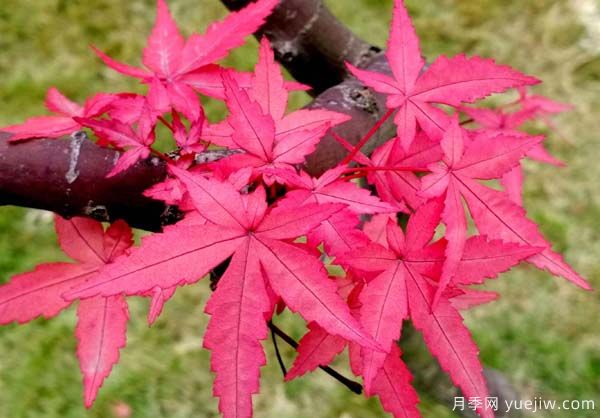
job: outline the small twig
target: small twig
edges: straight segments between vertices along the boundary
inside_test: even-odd
[[[319,366],[319,368],[332,377],[337,380],[345,386],[351,391],[356,394],[362,394],[362,385],[359,383],[350,379],[349,379],[333,369],[327,366]],[[272,333],[280,337],[282,340],[295,349],[299,348],[298,347],[298,343],[292,338],[270,321],[269,320],[268,325]]]
[[[284,375],[287,375],[287,369],[283,361],[277,342],[276,336],[280,337],[285,342],[294,349],[297,349],[299,345],[295,340],[271,321],[266,321],[270,330],[278,362]],[[362,394],[362,386],[361,384],[346,377],[328,366],[319,366],[319,368],[344,385],[351,391],[356,394]],[[227,268],[230,260],[226,260],[211,272],[211,290],[215,291],[217,287],[219,279]]]
[[[172,132],[174,132],[174,128],[172,124],[167,121],[163,116],[159,116],[158,119]]]
[[[273,343],[277,359],[284,377],[287,375],[287,369],[283,361],[279,348],[277,340],[277,335],[276,335],[274,330],[273,329],[273,325],[271,321],[269,321],[269,326],[271,330],[271,336]]]

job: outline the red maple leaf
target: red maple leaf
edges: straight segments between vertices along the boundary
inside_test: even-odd
[[[178,285],[197,281],[231,256],[230,264],[205,310],[212,316],[205,338],[205,346],[213,352],[211,364],[216,373],[215,394],[220,397],[220,409],[225,416],[250,416],[252,395],[258,391],[259,367],[264,364],[264,355],[259,341],[267,337],[266,319],[270,318],[276,301],[269,294],[280,296],[291,311],[298,312],[308,321],[315,321],[329,332],[377,350],[378,346],[364,333],[344,302],[336,295],[334,282],[329,279],[321,262],[312,254],[288,242],[303,235],[341,209],[339,205],[307,205],[296,209],[282,208],[267,209],[264,190],[260,188],[251,194],[241,195],[231,184],[212,180],[172,167],[173,171],[185,185],[199,213],[209,222],[205,225],[175,225],[166,229],[164,233],[145,238],[140,248],[103,270],[100,276],[93,278],[66,295],[70,298],[99,295],[110,296],[124,293],[128,295],[143,294],[157,287],[165,289]]]
[[[14,134],[10,139],[11,142],[34,138],[56,138],[70,134],[82,128],[82,125],[74,118],[92,118],[100,115],[106,112],[118,97],[117,95],[100,93],[87,100],[83,107],[67,98],[55,88],[50,88],[47,93],[45,104],[48,110],[59,115],[55,116],[45,116],[33,117],[20,124],[4,127],[0,130]]]
[[[531,257],[528,261],[589,290],[589,284],[563,260],[561,256],[553,251],[534,223],[526,218],[525,211],[514,203],[503,193],[480,184],[477,180],[486,180],[499,178],[518,164],[530,148],[540,143],[543,137],[531,137],[525,138],[503,135],[495,136],[481,135],[470,141],[456,118],[445,134],[441,143],[444,154],[444,161],[430,166],[432,173],[424,178],[422,184],[422,194],[427,197],[443,196],[445,201],[442,219],[446,226],[446,238],[448,242],[446,253],[446,260],[440,286],[436,295],[436,302],[455,274],[464,249],[467,231],[466,218],[463,203],[463,197],[480,233],[492,239],[500,239],[507,242],[515,242],[522,245],[543,247],[544,251]]]
[[[360,222],[359,215],[396,212],[397,208],[393,205],[382,201],[367,190],[350,181],[347,181],[341,176],[349,169],[343,165],[324,172],[319,178],[313,178],[303,171],[298,174],[289,170],[267,170],[265,174],[272,175],[287,186],[287,192],[284,198],[278,202],[278,206],[292,209],[308,204],[321,203],[335,203],[344,205],[348,208],[333,215],[319,226],[310,231],[307,236],[308,242],[316,247],[322,242],[328,255],[333,256],[344,254],[352,249],[366,245],[368,239],[364,233],[358,229]]]
[[[390,204],[382,201],[367,190],[350,181],[347,181],[341,176],[349,170],[346,166],[339,166],[325,172],[318,178],[311,177],[303,171],[299,173],[285,170],[273,170],[266,173],[276,175],[288,188],[286,198],[280,204],[300,206],[307,203],[337,203],[346,205],[356,214],[370,214],[395,212],[397,208]]]
[[[401,145],[408,150],[417,132],[417,125],[433,139],[440,140],[449,122],[449,117],[440,109],[432,104],[443,104],[456,107],[465,102],[470,103],[494,93],[504,92],[506,89],[539,83],[537,79],[522,74],[509,67],[496,64],[493,60],[476,57],[468,58],[464,55],[448,58],[442,55],[424,70],[425,61],[422,57],[418,38],[407,11],[402,0],[395,0],[394,14],[386,56],[393,74],[392,76],[358,69],[348,64],[352,73],[365,84],[377,91],[388,95],[387,105],[390,110],[386,116],[390,116],[396,111],[395,121],[398,128],[397,149]]]
[[[424,197],[420,195],[421,184],[416,172],[426,172],[429,165],[440,160],[442,156],[442,152],[439,142],[431,139],[421,131],[416,137],[408,151],[393,148],[394,140],[386,142],[374,150],[371,157],[367,157],[354,146],[334,133],[334,138],[347,150],[353,154],[352,159],[362,166],[355,171],[366,173],[366,177],[369,183],[375,186],[378,194],[382,200],[395,204],[401,212],[410,213],[426,201]]]
[[[555,102],[542,96],[531,96],[527,94],[525,89],[521,89],[521,96],[518,102],[520,109],[510,112],[499,109],[477,108],[463,106],[459,109],[468,116],[482,128],[491,133],[508,133],[526,138],[528,136],[519,130],[524,123],[534,119],[563,112],[572,109],[567,105]],[[517,204],[523,207],[522,193],[524,178],[522,166],[521,163],[502,176],[501,183],[511,200]],[[527,157],[540,162],[558,166],[564,166],[563,162],[553,156],[541,143],[531,148],[527,153]]]
[[[402,360],[400,350],[395,344],[386,356],[383,365],[375,377],[367,396],[378,396],[384,409],[397,417],[414,418],[419,418],[420,414],[417,408],[418,400],[418,395],[411,385],[412,375]],[[297,348],[298,354],[293,366],[286,375],[287,382],[319,367],[328,365],[336,355],[341,353],[347,345],[350,353],[350,365],[354,375],[363,376],[363,367],[360,353],[361,347],[338,336],[332,335],[315,323],[308,325],[309,331],[301,340]],[[350,307],[354,315],[358,316],[361,308],[359,296],[363,288],[363,283],[349,275],[350,285],[339,281],[339,292],[346,295]]]
[[[252,89],[248,91],[242,88],[229,72],[223,72],[223,81],[225,88],[225,100],[230,112],[227,122],[229,126],[228,135],[223,135],[224,141],[214,138],[214,142],[219,145],[240,149],[246,152],[219,161],[216,165],[216,169],[221,171],[224,177],[244,167],[254,167],[257,173],[273,168],[288,169],[305,161],[306,156],[312,153],[320,140],[330,128],[350,119],[348,115],[325,110],[299,110],[286,115],[288,93],[284,86],[280,67],[275,63],[273,52],[267,40],[263,39],[261,43],[259,60],[252,83]]]
[[[369,280],[360,294],[360,319],[365,327],[384,348],[390,348],[399,338],[403,320],[409,317],[417,329],[421,331],[430,350],[466,396],[480,396],[485,399],[487,391],[477,356],[478,351],[458,313],[451,303],[452,293],[443,293],[438,303],[434,305],[433,301],[444,257],[445,239],[429,244],[442,215],[443,201],[438,198],[426,203],[412,215],[408,223],[406,234],[392,221],[388,221],[385,232],[387,247],[377,244],[352,251],[345,256],[345,263],[357,270],[381,272],[378,276]],[[476,237],[468,241],[467,248],[459,262],[458,268],[463,285],[475,284],[509,269],[531,255],[538,253],[541,249],[488,241],[481,237]],[[362,353],[362,373],[367,393],[371,393],[388,355],[363,348]]]
[[[206,149],[205,144],[201,143],[201,139],[206,126],[203,115],[198,119],[191,121],[189,129],[184,126],[177,112],[173,112],[172,124],[174,129],[173,134],[174,138],[179,149],[182,154],[195,153],[200,152]]]
[[[154,77],[160,80],[167,92],[172,106],[191,120],[197,119],[200,108],[196,92],[218,98],[225,98],[221,76],[221,67],[214,63],[227,56],[230,50],[242,45],[247,37],[256,31],[264,22],[278,2],[278,0],[259,0],[236,12],[230,13],[224,20],[212,24],[204,35],[194,34],[185,40],[170,13],[165,0],[158,0],[156,22],[143,53],[143,63],[146,69],[134,67],[114,60],[99,50],[94,48],[97,55],[111,68],[126,75],[138,78],[148,84]],[[251,78],[246,73],[235,73],[240,83],[247,87]]]
[[[91,129],[99,139],[99,144],[105,146],[110,144],[121,150],[125,151],[106,177],[111,177],[127,169],[140,160],[147,158],[152,153],[152,146],[155,141],[155,129],[157,122],[164,112],[168,111],[168,100],[166,92],[156,78],[150,83],[153,87],[147,96],[122,97],[114,101],[111,105],[111,112],[119,118],[109,120],[78,117],[74,117],[74,120],[82,125]],[[174,134],[175,139],[178,144],[182,139],[181,124],[176,116],[174,120],[176,128]],[[204,113],[200,112],[198,119],[194,121],[194,125],[204,124]],[[127,102],[132,99],[135,104],[132,109]],[[141,101],[135,100],[141,97]]]
[[[122,221],[115,222],[104,232],[101,223],[85,218],[74,218],[68,221],[56,216],[56,228],[62,250],[77,263],[52,263],[38,265],[34,271],[14,276],[10,282],[0,287],[0,325],[16,321],[23,324],[41,316],[48,319],[53,317],[73,303],[62,298],[62,294],[89,279],[94,279],[102,267],[111,264],[118,257],[126,253],[133,243],[131,229]],[[127,304],[123,295],[115,295],[108,297],[99,296],[80,300],[77,312],[78,320],[76,330],[76,336],[78,341],[77,352],[84,383],[84,399],[86,407],[91,407],[103,382],[119,359],[119,351],[126,343],[126,326],[128,318]]]
[[[512,112],[506,112],[500,109],[476,108],[463,106],[459,109],[471,118],[482,128],[491,134],[506,133],[527,137],[527,135],[519,130],[525,122],[535,119],[540,111],[535,107],[523,107],[522,109]],[[554,157],[540,144],[535,146],[528,152],[527,156],[532,159],[541,162],[557,166],[562,166],[565,164]]]
[[[130,167],[140,160],[147,158],[151,152],[151,147],[155,140],[154,129],[154,125],[150,123],[140,123],[136,129],[130,125],[122,123],[116,120],[104,120],[84,119],[76,118],[80,123],[92,129],[97,136],[108,143],[114,145],[120,149],[126,149],[113,168],[107,175],[107,177],[112,177]]]
[[[372,155],[368,166],[373,168],[368,172],[367,180],[376,187],[378,193],[386,202],[401,202],[406,205],[405,212],[410,212],[416,209],[426,201],[419,193],[421,184],[415,169],[426,171],[425,167],[441,158],[442,152],[438,141],[432,140],[424,134],[418,134],[407,152],[402,149],[395,149],[392,141],[387,142],[376,149]]]

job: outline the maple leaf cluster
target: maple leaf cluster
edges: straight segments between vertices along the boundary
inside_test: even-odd
[[[419,417],[418,399],[398,344],[404,320],[411,321],[443,368],[466,397],[485,398],[488,394],[477,349],[459,311],[495,300],[495,293],[471,289],[524,261],[589,290],[589,284],[556,253],[521,206],[522,161],[525,157],[556,165],[562,164],[543,147],[543,136],[531,136],[519,129],[525,122],[568,110],[568,106],[531,94],[525,89],[539,80],[485,58],[440,56],[426,68],[417,35],[402,0],[396,0],[387,54],[391,75],[347,66],[367,86],[387,95],[388,112],[355,147],[336,136],[349,152],[344,162],[314,179],[301,166],[327,132],[350,119],[346,114],[316,109],[287,112],[289,91],[306,89],[303,85],[285,81],[267,39],[260,41],[258,64],[252,74],[224,68],[216,63],[259,28],[279,0],[260,0],[186,40],[180,33],[164,0],[158,0],[156,23],[143,54],[144,69],[123,64],[94,49],[106,65],[147,85],[147,94],[97,94],[80,107],[52,87],[45,103],[55,116],[36,117],[4,129],[14,134],[11,141],[60,136],[89,127],[100,145],[124,151],[109,176],[114,176],[151,155],[166,160],[169,177],[146,192],[147,196],[180,206],[187,216],[179,222],[145,238],[134,248],[131,228],[119,220],[105,230],[100,223],[83,218],[55,219],[60,246],[75,262],[43,264],[0,287],[0,323],[27,322],[39,316],[50,318],[77,301],[78,305],[77,352],[83,376],[85,405],[90,407],[126,342],[127,296],[143,296],[151,300],[147,321],[152,325],[178,287],[195,283],[219,266],[223,272],[205,309],[210,318],[203,345],[211,351],[211,370],[215,372],[214,392],[224,417],[251,417],[252,395],[258,393],[260,369],[266,361],[261,341],[268,336],[267,322],[284,309],[296,312],[307,322],[308,332],[299,343],[297,358],[285,379],[293,379],[328,363],[348,346],[352,372],[363,379],[366,396],[379,396],[385,410],[398,417]],[[397,125],[397,136],[367,157],[360,148],[389,117]],[[519,88],[519,100],[499,109],[465,106],[491,94]],[[229,112],[225,120],[213,124],[205,118],[199,95],[223,100]],[[158,124],[170,130],[176,150],[165,155],[154,148]],[[230,150],[223,159],[199,164],[195,155],[213,149]],[[342,266],[345,277],[329,275],[328,266]],[[494,412],[482,406],[477,413],[490,418]],[[489,180],[500,180],[501,189],[490,187]],[[358,185],[366,181],[376,193]]]

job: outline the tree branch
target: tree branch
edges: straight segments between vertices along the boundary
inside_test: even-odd
[[[351,391],[356,394],[362,394],[362,389],[363,389],[361,384],[346,377],[340,374],[340,373],[328,366],[319,366],[319,368],[332,377],[341,383],[345,386]],[[273,334],[278,336],[285,342],[293,348],[297,349],[299,345],[295,340],[283,331],[278,327],[270,320],[268,323],[269,328]],[[279,361],[282,363],[282,360]]]
[[[164,162],[157,158],[150,158],[137,164],[130,169],[112,178],[106,178],[120,155],[117,151],[99,147],[90,141],[79,137],[64,139],[37,139],[13,144],[9,143],[10,134],[0,132],[0,205],[15,205],[50,210],[65,217],[86,216],[103,221],[124,220],[134,227],[154,231],[178,220],[180,214],[177,208],[147,198],[142,195],[143,191],[166,177],[166,167]],[[313,101],[309,108],[324,108],[352,115],[352,120],[335,128],[336,133],[354,144],[377,122],[385,108],[385,98],[364,87],[356,79],[348,79],[342,83],[324,92]],[[348,152],[328,134],[307,161],[307,170],[315,176],[340,162]],[[362,150],[368,152],[392,136],[393,131],[388,123],[388,127],[380,130]],[[378,70],[385,68],[385,59],[380,57],[368,68]]]
[[[50,210],[66,217],[87,216],[103,221],[124,220],[134,227],[154,231],[179,219],[180,213],[176,207],[170,207],[142,196],[143,191],[166,177],[165,163],[154,158],[141,162],[125,172],[110,179],[105,178],[118,158],[116,151],[98,147],[91,142],[76,138],[55,140],[40,139],[14,144],[8,142],[9,134],[0,132],[0,203]],[[356,52],[365,50],[365,44],[337,21],[319,0],[283,0],[263,29],[275,45],[290,42],[302,53],[295,54],[291,60],[281,56],[283,62],[300,80],[310,83],[318,90],[339,80],[346,74],[343,62],[346,58],[358,64],[357,60],[367,60],[366,56]],[[349,78],[320,94],[309,107],[329,109],[351,115],[352,120],[336,128],[336,133],[355,144],[385,112],[385,97],[372,92],[355,79]],[[315,153],[308,157],[307,170],[315,176],[342,161],[347,152],[330,135],[322,140]],[[383,129],[363,148],[367,152],[391,137],[393,133],[388,124],[388,129]],[[369,70],[389,72],[385,58],[381,54],[374,57],[367,65]],[[249,1],[223,0],[230,8],[240,8]],[[291,24],[296,18],[305,24]],[[346,50],[349,44],[361,46]],[[306,19],[314,20],[309,29]]]
[[[165,178],[166,172],[164,163],[155,157],[137,164],[126,172],[109,179],[105,178],[120,155],[117,151],[99,147],[87,139],[77,136],[67,139],[52,140],[42,139],[13,144],[8,143],[9,134],[0,132],[0,204],[22,206],[50,210],[66,217],[79,216],[88,216],[101,221],[123,219],[135,227],[150,230],[159,230],[162,223],[169,223],[169,210],[164,204],[145,197],[141,194],[145,189]]]
[[[267,36],[271,42],[278,60],[287,68],[296,80],[311,86],[315,95],[342,82],[349,75],[344,62],[349,62],[358,67],[366,67],[381,49],[369,44],[355,35],[333,15],[325,5],[323,0],[282,0],[256,36]],[[239,10],[253,1],[249,0],[221,0],[223,4],[231,10]]]

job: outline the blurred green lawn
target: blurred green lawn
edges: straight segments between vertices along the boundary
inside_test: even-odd
[[[527,164],[526,206],[530,214],[574,266],[596,286],[600,287],[600,167],[599,124],[600,98],[600,12],[594,0],[407,0],[427,57],[464,52],[489,56],[539,77],[545,82],[535,91],[576,105],[577,110],[558,119],[559,134],[550,134],[549,147],[570,165],[560,170],[535,164]],[[208,370],[208,353],[201,348],[206,318],[202,308],[208,294],[206,282],[180,290],[152,330],[145,325],[146,300],[132,300],[128,344],[121,361],[103,387],[94,409],[84,411],[73,334],[75,316],[72,309],[51,321],[38,320],[26,326],[0,327],[0,418],[117,417],[126,404],[134,417],[216,417],[217,403],[211,397],[212,377]],[[3,0],[0,9],[0,126],[43,112],[43,98],[48,87],[54,85],[78,101],[100,90],[116,91],[140,89],[138,84],[104,68],[87,48],[94,43],[114,57],[137,64],[154,16],[153,0]],[[524,266],[488,286],[504,294],[498,303],[469,312],[466,319],[480,347],[484,364],[503,370],[526,396],[553,399],[596,399],[596,412],[539,412],[539,416],[574,417],[596,417],[600,406],[600,296],[596,293],[585,293],[564,282]],[[321,372],[284,385],[269,343],[265,343],[271,363],[263,369],[262,393],[256,397],[256,416],[286,418],[315,417],[371,418],[384,416],[376,402],[352,395]],[[41,261],[61,259],[47,213],[3,206],[0,210],[0,283]],[[335,14],[370,42],[384,45],[392,0],[328,0]],[[170,0],[173,11],[186,34],[205,28],[208,22],[226,13],[217,0]],[[256,41],[251,41],[227,60],[227,64],[249,69],[255,61]],[[449,417],[448,406],[436,404],[429,395],[424,395],[423,410],[424,417]],[[298,319],[287,317],[282,322],[298,338],[304,331]],[[209,103],[211,116],[222,114],[223,106]],[[289,363],[293,352],[283,350]],[[297,96],[297,106],[308,98]],[[531,129],[544,131],[539,125]]]

